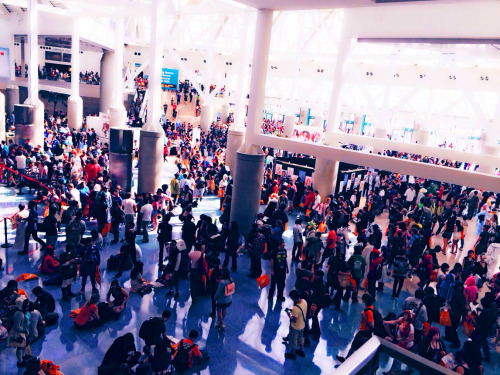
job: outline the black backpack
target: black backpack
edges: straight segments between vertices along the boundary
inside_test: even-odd
[[[371,310],[373,315],[374,322],[374,326],[372,332],[374,334],[379,337],[383,338],[387,336],[387,333],[384,326],[383,318],[379,311],[374,309],[368,308],[364,308],[365,315],[368,310]]]
[[[177,373],[183,373],[189,369],[189,355],[192,349],[196,346],[195,344],[191,345],[185,344],[182,339],[178,347],[177,352],[173,360],[173,365]]]
[[[139,333],[139,338],[143,339],[143,340],[147,341],[155,336],[160,332],[156,332],[159,325],[159,321],[158,320],[162,318],[155,317],[151,317],[151,318],[143,322],[140,328]]]

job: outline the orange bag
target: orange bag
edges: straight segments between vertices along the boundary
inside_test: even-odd
[[[424,335],[426,336],[430,328],[430,324],[429,322],[425,322],[423,323],[424,331]]]
[[[327,232],[326,231],[326,224],[325,222],[321,222],[318,227],[318,232],[323,233]]]
[[[443,308],[440,313],[440,317],[439,324],[445,326],[450,326],[452,325],[451,322],[450,314],[449,313],[448,308]]]
[[[269,277],[267,274],[263,274],[263,275],[258,278],[257,277],[257,282],[259,286],[261,289],[269,285],[270,281]]]
[[[299,203],[299,207],[302,208],[304,207],[304,204],[303,203]]]
[[[362,285],[364,290],[367,290],[367,283],[368,281],[366,277],[363,281]]]
[[[75,318],[76,318],[79,313],[80,313],[81,309],[80,307],[79,309],[77,309],[71,310],[69,317],[74,319]]]
[[[111,224],[109,223],[107,223],[104,227],[102,231],[102,236],[105,237],[106,237],[108,233],[109,233],[111,228]]]
[[[474,316],[470,314],[468,314],[464,322],[463,323],[462,330],[464,334],[468,337],[470,337],[472,334],[475,328],[474,323]]]
[[[264,203],[264,201],[262,200],[260,200],[260,205],[263,205]]]
[[[38,275],[31,273],[24,273],[17,277],[16,276],[16,281],[25,281],[34,279],[38,278]]]
[[[47,217],[49,213],[49,205],[47,202],[45,209],[44,208],[43,218]]]
[[[25,291],[20,288],[18,288],[18,294],[20,295],[24,295],[27,299],[28,297],[28,296]]]
[[[48,360],[41,360],[40,362],[41,368],[44,372],[50,375],[63,375],[59,370],[60,366],[56,365],[52,362]]]
[[[90,215],[90,211],[89,204],[87,204],[84,209],[82,213],[82,216],[85,217],[89,217]]]
[[[220,188],[219,189],[217,195],[217,197],[222,198],[224,197],[224,189]]]
[[[210,180],[210,190],[215,190],[215,182],[212,180]]]
[[[267,253],[267,242],[265,242],[264,245],[264,253]]]
[[[311,210],[310,209],[306,209],[306,211],[305,216],[308,217],[310,216]]]
[[[223,212],[224,212],[224,207],[221,207],[220,211]]]
[[[287,231],[288,225],[288,223],[285,223],[284,227],[284,231]]]

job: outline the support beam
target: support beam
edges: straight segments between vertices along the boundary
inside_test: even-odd
[[[68,99],[68,124],[69,128],[78,130],[82,127],[83,113],[83,101],[79,94],[80,55],[80,26],[79,19],[75,19],[73,25],[73,29],[71,49],[71,95]]]
[[[125,22],[124,17],[115,18],[115,51],[113,73],[113,90],[109,116],[109,125],[113,128],[120,128],[125,126],[126,118],[126,111],[123,102],[123,95],[124,79],[123,75],[124,47],[124,24]]]

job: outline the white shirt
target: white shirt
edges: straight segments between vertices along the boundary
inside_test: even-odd
[[[80,192],[75,188],[74,188],[69,191],[69,192],[73,200],[77,201],[80,208]]]
[[[412,189],[408,188],[405,193],[404,196],[405,194],[406,199],[408,202],[412,202],[414,200],[416,193],[415,189]]]
[[[135,201],[133,199],[129,198],[122,201],[122,206],[123,204],[125,214],[128,215],[132,215],[136,212],[134,212],[134,208],[136,205]]]
[[[23,155],[19,155],[15,157],[18,169],[26,169],[26,157]]]
[[[142,207],[140,213],[141,211],[142,217],[142,221],[151,221],[153,209],[152,205],[149,203],[148,203],[143,206]]]

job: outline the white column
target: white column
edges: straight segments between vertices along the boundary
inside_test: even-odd
[[[489,133],[483,131],[481,135],[479,146],[481,153],[488,155],[494,156],[498,156],[500,149],[498,145],[497,140],[495,136],[491,137]],[[489,163],[490,164],[479,165],[478,172],[489,174],[493,174],[496,168],[499,168],[500,166]]]
[[[243,144],[245,140],[245,125],[247,93],[248,93],[247,85],[247,81],[249,66],[248,67],[249,53],[249,35],[248,31],[249,17],[248,15],[243,15],[243,25],[240,37],[241,42],[240,51],[240,56],[238,70],[238,75],[234,113],[234,121],[228,130],[227,139],[226,155],[225,162],[230,169],[232,178],[234,179],[236,175],[236,163],[237,151]]]
[[[213,114],[213,107],[209,104],[203,103],[201,106],[200,124],[201,130],[206,132],[210,127],[212,123],[214,115]]]
[[[284,119],[283,128],[283,137],[292,139],[295,125],[295,116],[291,115],[286,115]]]
[[[2,93],[0,93],[0,142],[6,140],[5,123],[5,117],[6,113],[5,106],[5,95]]]
[[[338,127],[338,120],[337,122],[339,103],[341,91],[344,81],[344,73],[346,62],[350,52],[352,42],[346,31],[347,28],[345,16],[344,17],[342,29],[339,39],[339,43],[337,53],[337,59],[335,65],[333,79],[333,83],[327,119],[327,124],[324,142],[327,145],[336,146],[337,144],[334,133]]]
[[[362,116],[357,115],[354,117],[353,132],[353,133],[357,135],[361,135],[362,123]]]
[[[100,91],[100,112],[104,113],[108,113],[112,104],[113,98],[113,89],[115,85],[114,80],[115,53],[111,51],[104,51],[100,63],[100,83],[99,87]]]
[[[79,85],[80,63],[80,40],[79,19],[74,19],[71,50],[71,95],[68,99],[68,124],[69,128],[78,130],[82,127],[83,111],[83,101],[79,94]]]
[[[225,103],[226,104],[222,104],[221,109],[221,123],[226,124],[227,124],[228,120],[229,112],[229,105]]]
[[[329,160],[321,157],[317,157],[315,164],[314,178],[313,183],[314,189],[318,190],[322,201],[330,194],[335,194],[335,189],[339,163],[333,160]]]
[[[376,138],[385,140],[389,139],[387,137],[388,130],[386,128],[378,127],[374,129],[374,138]],[[382,154],[384,150],[384,148],[382,147],[374,146],[373,149],[373,154],[378,154],[378,153]]]
[[[113,74],[114,75],[113,82],[113,88],[112,103],[109,110],[110,111],[109,126],[115,128],[124,126],[126,119],[126,111],[123,102],[123,88],[124,84],[123,79],[124,44],[124,17],[115,18],[115,50]]]
[[[148,90],[149,95],[148,104],[148,114],[145,129],[140,132],[139,166],[138,185],[138,192],[152,192],[161,186],[161,182],[163,162],[163,151],[165,134],[160,124],[162,114],[161,99],[161,86],[162,58],[165,42],[165,38],[166,34],[162,28],[162,21],[166,16],[166,1],[162,0],[153,0],[151,17],[152,21],[152,27],[150,53],[150,70]]]
[[[32,144],[36,146],[43,146],[44,140],[44,105],[39,99],[38,66],[39,62],[38,55],[38,0],[29,0],[28,5],[29,46],[28,79],[28,97],[25,103],[33,106],[33,119]]]
[[[252,71],[250,87],[250,93],[245,143],[250,144],[252,141],[253,135],[261,133],[262,113],[264,104],[265,92],[271,35],[272,29],[273,11],[268,9],[259,9],[257,12],[257,17],[253,57],[252,64]]]

